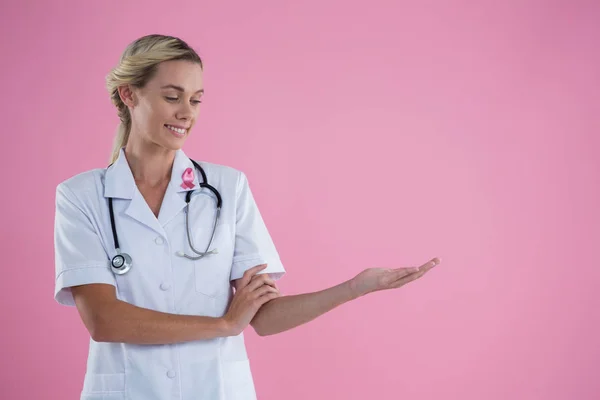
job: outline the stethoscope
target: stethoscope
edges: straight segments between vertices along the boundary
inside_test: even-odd
[[[186,223],[187,236],[189,245],[192,250],[198,256],[190,256],[181,251],[175,253],[179,256],[193,260],[197,260],[209,254],[217,254],[219,249],[207,250],[209,249],[214,237],[222,205],[222,199],[217,189],[208,184],[206,174],[200,165],[195,160],[189,159],[200,172],[203,182],[199,184],[201,188],[207,188],[217,197],[216,213],[211,237],[207,246],[204,252],[197,251],[193,244],[189,221],[189,204],[193,190],[188,191],[186,195],[185,219]],[[109,198],[109,204],[110,218],[114,242],[115,249],[117,253],[110,261],[111,270],[116,274],[121,275],[127,273],[131,268],[133,263],[132,258],[128,253],[121,252],[119,245],[118,238],[115,226],[115,222],[112,202],[112,198]]]

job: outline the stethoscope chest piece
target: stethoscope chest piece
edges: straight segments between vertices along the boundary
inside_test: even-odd
[[[132,263],[132,258],[126,253],[119,253],[112,258],[111,263],[110,262],[113,273],[120,275],[127,273],[131,269]]]

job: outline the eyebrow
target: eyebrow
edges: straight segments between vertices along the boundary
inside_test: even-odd
[[[183,87],[171,84],[167,84],[169,85],[162,86],[161,89],[166,89],[171,88],[177,90],[181,92],[185,92],[184,88]],[[204,89],[201,89],[195,92],[196,93],[204,93]]]

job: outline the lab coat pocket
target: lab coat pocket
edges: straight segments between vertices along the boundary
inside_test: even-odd
[[[83,390],[81,394],[81,400],[121,400],[125,398],[125,373],[102,374],[86,373],[84,380]]]
[[[218,249],[218,254],[210,254],[194,261],[195,286],[197,291],[202,294],[211,297],[227,296],[230,290],[230,277],[233,258],[234,238],[231,224],[225,223],[217,225],[214,237],[209,250]],[[204,251],[209,241],[212,230],[202,232],[198,232],[195,236],[195,243],[199,243],[198,251]]]

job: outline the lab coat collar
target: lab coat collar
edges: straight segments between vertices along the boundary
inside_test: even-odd
[[[176,151],[170,181],[161,205],[158,220],[154,215],[138,189],[125,155],[124,148],[121,148],[117,160],[107,170],[105,177],[105,184],[104,197],[127,199],[132,200],[124,213],[128,215],[158,232],[164,234],[163,227],[186,206],[185,196],[178,193],[199,189],[198,171],[194,168],[193,164],[181,149]],[[182,174],[188,166],[194,170],[194,188],[182,187]]]
[[[125,199],[133,199],[136,189],[136,184],[124,152],[124,148],[121,148],[117,160],[108,168],[105,178],[105,182],[104,197],[108,197]],[[169,186],[177,192],[185,192],[191,190],[197,189],[199,185],[199,171],[195,169],[193,164],[181,149],[176,151]],[[187,167],[194,169],[194,187],[190,189],[181,186],[183,173]]]

